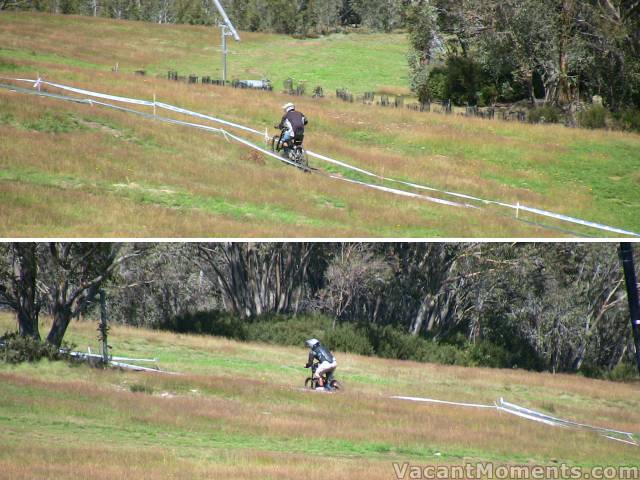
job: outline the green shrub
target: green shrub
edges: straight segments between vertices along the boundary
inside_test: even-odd
[[[555,107],[551,106],[541,106],[543,107],[538,107],[530,111],[528,115],[528,119],[530,123],[559,123],[561,118],[561,114],[560,110]]]
[[[65,360],[70,358],[67,354],[63,353],[56,347],[48,343],[37,340],[31,337],[22,337],[17,333],[8,333],[0,338],[0,361],[15,364],[26,362],[36,362],[42,359],[47,359],[51,361]],[[62,349],[68,351],[73,349],[73,345],[65,344]]]
[[[365,329],[359,328],[355,325],[351,324],[338,325],[335,330],[329,330],[324,337],[323,342],[332,350],[370,356],[374,354],[374,349],[369,339],[369,337]]]
[[[164,325],[164,328],[183,333],[211,334],[238,340],[301,347],[308,338],[318,338],[333,351],[395,359],[450,365],[540,369],[539,361],[526,345],[513,340],[514,336],[503,328],[493,330],[490,318],[485,322],[488,338],[472,346],[464,335],[454,335],[440,342],[414,335],[396,326],[353,323],[340,323],[333,330],[333,319],[323,315],[302,315],[295,317],[280,315],[266,315],[250,320],[241,320],[228,313],[215,311],[181,316]]]
[[[615,119],[617,127],[622,130],[633,131],[640,132],[640,109],[627,108],[619,112],[615,115]]]
[[[503,347],[487,341],[481,341],[470,347],[468,352],[469,364],[472,366],[477,366],[495,368],[506,368],[516,366],[513,362],[512,355]]]
[[[422,340],[422,344],[416,354],[416,359],[417,361],[447,365],[453,365],[466,366],[470,364],[467,357],[467,352],[462,348],[448,344],[439,344],[432,341]]]
[[[247,325],[247,340],[283,345],[303,346],[305,340],[315,336],[322,341],[331,327],[331,320],[327,317],[320,315],[305,316],[293,318],[280,315],[268,315],[256,319]]]
[[[605,375],[605,379],[606,378],[613,381],[617,381],[621,382],[638,380],[640,378],[637,366],[631,363],[623,362],[619,364],[612,370]]]
[[[173,318],[169,322],[165,322],[160,328],[173,331],[180,333],[203,334],[214,335],[239,340],[247,340],[246,325],[238,317],[224,312],[215,311],[209,312],[201,312],[193,314],[188,314]]]
[[[478,99],[477,94],[483,87],[483,77],[480,65],[471,58],[454,56],[456,57],[449,57],[446,64],[447,79],[446,88],[446,97],[451,99],[454,103],[459,105],[468,104],[476,105]]]
[[[371,331],[370,335],[375,348],[376,355],[385,358],[405,360],[417,360],[418,352],[422,339],[414,336],[395,327],[389,326],[384,327]]]
[[[480,107],[482,107],[494,104],[499,96],[498,89],[493,85],[485,85],[481,90],[479,96],[478,102]]]
[[[577,117],[579,126],[583,128],[592,129],[601,129],[606,127],[608,112],[605,107],[599,106],[593,106],[588,109],[578,113]]]
[[[420,100],[425,100],[438,99],[442,100],[446,99],[447,91],[446,80],[446,72],[440,69],[434,69],[430,74],[428,79],[427,88],[428,95],[426,95],[427,98]]]

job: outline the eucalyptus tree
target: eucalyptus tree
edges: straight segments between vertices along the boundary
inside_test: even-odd
[[[40,340],[39,325],[39,315],[41,304],[38,293],[38,243],[6,243],[0,245],[0,306],[7,306],[16,313],[19,334],[24,337],[30,337]]]
[[[198,244],[198,263],[203,270],[210,273],[219,288],[225,308],[244,319],[255,317],[267,313],[295,313],[299,311],[305,292],[309,275],[309,268],[316,245],[309,243],[258,244],[254,243],[227,243],[223,244]]]
[[[120,244],[106,243],[61,243],[53,242],[48,244],[40,258],[41,265],[38,280],[38,287],[44,296],[53,319],[52,325],[46,341],[56,346],[60,346],[71,320],[85,311],[94,300],[100,289],[112,276],[117,267],[126,261],[140,254],[136,251],[132,251]]]
[[[318,294],[319,307],[331,314],[334,319],[333,326],[334,330],[338,319],[376,321],[385,295],[385,290],[393,274],[391,266],[384,257],[376,254],[374,246],[370,244],[354,243],[346,243],[337,246],[334,250],[329,264],[324,274],[325,286]]]
[[[592,75],[587,79],[588,85],[594,92],[604,96],[610,106],[615,109],[620,109],[628,105],[640,106],[640,3],[634,0],[589,0],[581,3],[585,15],[582,21],[582,32],[589,49],[593,52]]]
[[[154,328],[170,325],[176,317],[220,308],[220,297],[217,284],[212,282],[210,277],[197,265],[198,249],[197,245],[188,243],[160,243],[134,246],[138,249],[144,249],[144,254],[117,269],[112,283],[109,287],[109,304],[113,319],[118,322],[134,326],[144,326]]]

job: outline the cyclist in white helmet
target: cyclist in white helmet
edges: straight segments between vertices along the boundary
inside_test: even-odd
[[[294,141],[301,146],[304,139],[305,127],[308,123],[308,121],[304,115],[296,110],[294,103],[288,103],[282,107],[285,113],[280,123],[276,128],[281,130],[285,130],[280,142],[284,148],[289,148]]]
[[[319,364],[314,374],[314,378],[318,379],[319,385],[327,390],[331,390],[330,386],[324,384],[323,374],[324,375],[335,371],[337,367],[337,363],[332,353],[320,343],[320,341],[314,338],[305,341],[305,343],[310,349],[307,365],[304,367],[309,369],[312,365],[314,360],[318,360]]]

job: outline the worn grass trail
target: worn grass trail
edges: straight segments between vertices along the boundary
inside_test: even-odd
[[[564,462],[578,466],[637,464],[637,450],[588,433],[551,428],[494,412],[407,403],[388,399],[388,395],[403,394],[462,401],[491,402],[500,396],[556,415],[631,431],[640,423],[637,385],[611,383],[568,376],[496,370],[456,368],[338,354],[340,379],[349,387],[343,395],[321,395],[299,390],[306,372],[300,366],[306,357],[303,349],[233,342],[216,338],[181,335],[113,326],[110,339],[115,354],[157,357],[162,368],[182,375],[141,374],[48,363],[14,366],[0,365],[0,471],[12,478],[113,478],[221,478],[392,478],[394,461],[425,465],[435,463],[460,465],[467,461],[548,465]],[[68,336],[80,349],[97,348],[94,323],[73,323]],[[0,315],[0,331],[10,327],[13,320],[7,315]]]
[[[487,210],[480,212],[433,205],[302,174],[212,134],[162,124],[119,112],[0,91],[0,235],[243,237],[533,237],[556,236],[563,234],[513,220],[513,212]],[[332,99],[297,98],[298,106],[312,121],[307,139],[308,148],[387,176],[490,199],[525,204],[640,232],[637,189],[640,179],[640,136],[629,134],[572,130],[554,126],[534,126],[348,104]],[[0,76],[43,76],[49,80],[123,96],[158,100],[262,129],[273,125],[279,117],[279,106],[292,98],[278,93],[250,92],[208,86],[177,84],[155,76],[137,77],[132,72],[171,58],[184,62],[205,62],[211,52],[186,45],[208,45],[212,29],[183,26],[162,26],[98,19],[8,12],[0,16]],[[300,42],[296,51],[313,56],[319,41],[328,52],[364,52],[386,45],[384,36],[341,36],[307,42],[270,35],[247,34],[246,47],[256,55],[250,63],[268,65],[279,42]],[[389,78],[399,55],[393,36],[388,38],[391,59],[365,58],[337,67],[340,72],[366,78],[364,89],[401,87],[405,80]],[[317,165],[354,180],[360,177],[343,169]],[[314,69],[312,62],[302,60],[294,66],[303,73]],[[318,69],[326,79],[340,78],[333,69]],[[569,227],[581,234],[599,235],[598,231]],[[363,77],[358,71],[365,65],[374,73]],[[122,68],[119,73],[110,71],[115,62]],[[162,73],[165,65],[149,71]],[[559,228],[557,221],[543,221]],[[115,40],[124,46],[114,49]]]

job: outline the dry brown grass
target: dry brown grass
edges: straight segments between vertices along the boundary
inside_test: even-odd
[[[595,381],[574,376],[542,374],[519,371],[449,367],[339,354],[339,375],[349,389],[341,395],[317,395],[297,389],[305,373],[279,369],[281,365],[295,365],[305,356],[305,350],[113,326],[109,336],[116,353],[127,354],[134,345],[159,358],[164,368],[185,373],[177,376],[151,375],[58,366],[0,368],[0,383],[5,389],[0,398],[0,407],[23,420],[15,422],[0,419],[0,468],[12,478],[77,478],[78,472],[96,479],[116,475],[126,478],[320,478],[316,464],[323,462],[322,475],[334,478],[389,478],[393,473],[391,462],[410,460],[417,464],[494,460],[499,463],[535,464],[567,461],[573,465],[630,464],[635,450],[589,433],[552,428],[497,412],[398,401],[387,398],[394,394],[426,396],[432,398],[489,403],[501,396],[520,404],[545,410],[551,404],[557,416],[633,431],[640,422],[637,385]],[[73,323],[67,337],[81,346],[95,341],[95,325],[90,322]],[[358,450],[370,444],[408,449],[406,454],[372,450]],[[272,358],[274,371],[254,370],[250,365],[262,358]],[[130,385],[145,383],[154,393],[131,393]],[[10,316],[0,314],[0,327],[5,328],[14,322]],[[324,438],[328,445],[326,453],[318,446]],[[46,330],[50,319],[44,318],[42,330]],[[442,452],[443,458],[433,457],[433,452]],[[174,360],[163,360],[166,351]],[[425,448],[418,460],[415,452]]]
[[[374,236],[385,237],[410,236],[512,236],[541,237],[559,234],[515,222],[508,212],[480,212],[459,210],[401,198],[296,172],[272,160],[259,158],[243,148],[226,142],[218,136],[141,119],[128,114],[0,92],[0,111],[10,111],[17,119],[37,119],[45,110],[66,112],[84,118],[90,130],[61,135],[44,134],[1,125],[0,166],[81,177],[84,181],[149,184],[156,188],[176,189],[203,197],[275,207],[299,217],[292,225],[247,215],[243,220],[224,218],[235,227],[243,236],[259,236],[266,231],[299,236]],[[621,133],[576,131],[557,126],[532,126],[348,104],[330,99],[318,100],[297,97],[298,107],[312,119],[307,147],[385,175],[493,199],[522,203],[607,222],[617,209],[604,209],[587,185],[573,182],[568,193],[563,176],[548,173],[560,167],[571,145],[583,143],[622,142],[640,147],[639,137]],[[279,93],[250,92],[206,86],[189,86],[160,79],[112,72],[105,66],[120,60],[139,65],[152,64],[177,53],[173,50],[211,33],[206,27],[166,27],[143,25],[139,28],[162,33],[163,43],[142,36],[125,50],[112,48],[112,41],[119,31],[131,35],[131,24],[104,20],[82,19],[76,31],[64,27],[74,19],[33,15],[33,23],[5,24],[0,39],[9,47],[58,57],[18,56],[10,61],[19,67],[15,75],[34,76],[36,70],[51,80],[125,96],[159,100],[260,128],[274,124],[280,104],[291,99]],[[96,31],[102,32],[96,40],[76,45],[72,38],[86,38]],[[203,230],[195,226],[181,232],[180,236],[201,236]],[[119,126],[95,128],[94,119]],[[122,228],[132,236],[138,235],[130,223]],[[72,64],[55,63],[59,58]],[[16,230],[29,231],[18,224]]]

